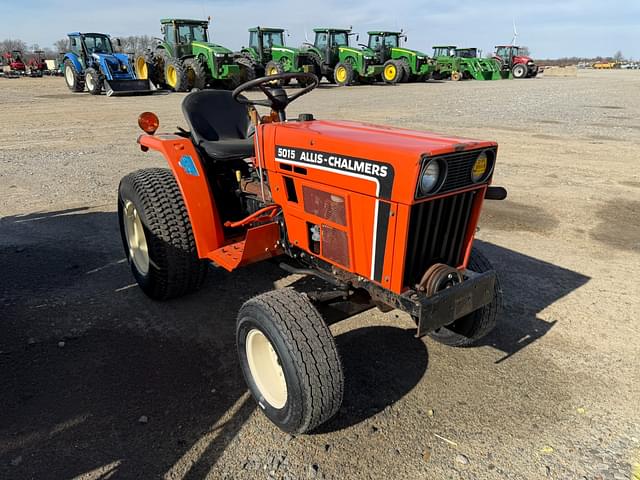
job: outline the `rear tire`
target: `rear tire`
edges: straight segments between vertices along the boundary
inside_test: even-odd
[[[335,83],[339,86],[348,86],[352,84],[354,80],[354,75],[353,64],[346,62],[339,62],[336,66],[334,70],[333,75]]]
[[[285,289],[267,292],[247,301],[240,309],[237,322],[236,339],[241,368],[251,393],[269,420],[286,432],[303,433],[314,429],[334,416],[341,406],[344,389],[344,375],[335,342],[328,327],[317,310],[306,296],[291,289]]]
[[[103,87],[103,80],[101,74],[93,68],[89,68],[85,70],[85,82],[88,92],[93,95],[100,95],[102,91]]]
[[[265,76],[279,75],[285,73],[283,65],[279,62],[273,61],[273,60],[268,62],[265,66]],[[285,85],[283,80],[281,80],[271,82],[272,85],[281,87]]]
[[[258,66],[251,58],[245,57],[241,57],[236,59],[236,63],[240,69],[240,82],[241,84],[258,78]]]
[[[64,73],[65,81],[68,87],[71,91],[75,93],[84,91],[85,84],[84,79],[80,73],[76,69],[72,61],[68,58],[64,60]]]
[[[497,316],[502,307],[502,291],[499,279],[500,278],[496,277],[493,299],[490,303],[479,309],[457,320],[451,324],[441,328],[429,334],[435,340],[446,345],[458,347],[464,347],[471,346],[491,332],[495,328],[497,321]],[[473,247],[467,269],[481,273],[494,269],[486,257],[477,249]]]
[[[137,282],[146,295],[158,301],[181,296],[199,289],[204,282],[209,265],[198,258],[195,242],[189,217],[180,190],[171,170],[155,168],[139,170],[128,175],[120,181],[118,196],[118,214],[123,245],[134,276]]]

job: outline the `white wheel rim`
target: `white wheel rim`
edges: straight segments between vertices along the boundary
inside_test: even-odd
[[[263,398],[273,407],[277,409],[283,408],[286,404],[288,395],[286,382],[280,361],[276,352],[268,338],[259,329],[252,329],[248,334],[246,338],[245,345],[246,353],[250,371],[254,381]]]
[[[89,90],[93,90],[94,86],[94,81],[93,76],[92,74],[88,74],[86,77],[86,83]]]
[[[73,86],[75,81],[74,75],[71,67],[70,66],[66,66],[65,71],[65,78],[69,86]]]
[[[148,274],[150,264],[146,239],[142,223],[136,208],[131,201],[127,200],[124,206],[124,229],[129,251],[130,258],[139,272],[144,275]]]

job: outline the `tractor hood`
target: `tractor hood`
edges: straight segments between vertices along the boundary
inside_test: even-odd
[[[275,155],[275,162],[284,161],[310,169],[315,169],[338,174],[330,180],[336,184],[343,182],[343,188],[350,190],[357,188],[363,193],[407,204],[413,203],[417,182],[424,157],[464,151],[497,147],[497,143],[441,135],[420,131],[375,125],[357,122],[340,121],[334,122],[315,120],[316,121],[277,123],[269,125],[274,131],[273,137],[265,129],[265,159]],[[269,147],[269,136],[274,143]]]
[[[513,59],[513,63],[516,64],[520,63],[524,64],[533,63],[533,60],[528,56],[514,56]]]
[[[219,54],[223,55],[226,54],[231,55],[233,52],[225,47],[215,44],[207,42],[193,41],[192,46],[201,48],[212,51],[215,54]]]
[[[128,58],[126,55],[117,53],[112,54],[94,53],[93,52],[92,57],[99,62],[107,65],[111,71],[116,72],[120,70],[127,70]]]
[[[368,58],[372,58],[375,57],[375,51],[367,47],[360,48],[356,48],[347,46],[340,46],[339,48],[341,52],[350,52],[356,55],[363,55]]]
[[[428,58],[428,54],[425,53],[420,51],[414,50],[409,49],[401,47],[393,47],[393,50],[400,53],[405,53],[409,55],[415,55],[419,57]]]

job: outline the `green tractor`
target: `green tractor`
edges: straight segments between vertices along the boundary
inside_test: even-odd
[[[315,28],[315,39],[313,44],[305,43],[302,50],[320,59],[319,73],[331,83],[335,83],[341,86],[347,86],[359,81],[363,83],[373,83],[382,73],[384,66],[377,61],[375,52],[366,46],[360,49],[349,46],[350,37],[356,35],[357,42],[358,36],[349,29],[329,28]]]
[[[456,48],[455,51],[456,57],[461,58],[463,73],[463,77],[468,78],[473,78],[479,80],[497,80],[502,78],[500,64],[496,60],[489,58],[482,58],[479,54],[477,48]]]
[[[314,52],[285,46],[284,35],[285,29],[262,27],[249,28],[249,47],[243,47],[236,61],[248,74],[242,77],[245,82],[265,75],[275,75],[285,73],[313,73],[320,78],[321,72],[320,67],[321,61],[319,56]],[[308,85],[308,80],[300,78],[299,82],[304,86]]]
[[[368,31],[368,48],[375,52],[379,63],[383,64],[382,80],[386,83],[394,84],[399,82],[418,81],[423,81],[429,78],[434,70],[433,62],[426,53],[401,47],[401,40],[407,41],[407,36],[402,31],[398,32],[388,31]]]
[[[442,45],[433,47],[433,58],[435,62],[435,70],[433,74],[433,79],[450,79],[457,82],[463,78],[462,69],[462,63],[460,58],[455,54],[456,46],[445,46]]]
[[[161,20],[161,29],[163,38],[152,52],[136,57],[135,66],[137,76],[141,79],[150,79],[154,84],[165,86],[175,91],[187,91],[194,88],[201,89],[214,84],[227,88],[235,88],[241,81],[241,75],[240,66],[234,62],[234,53],[225,47],[209,42],[208,33],[209,20],[196,20],[168,18]]]

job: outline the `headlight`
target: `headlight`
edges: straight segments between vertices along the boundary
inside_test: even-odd
[[[436,160],[432,160],[425,165],[421,173],[420,184],[420,191],[422,195],[427,195],[435,192],[440,186],[444,177],[445,169],[441,161]]]
[[[487,151],[482,151],[475,161],[472,168],[471,176],[472,182],[476,183],[486,178],[487,174],[490,170],[490,160],[489,155]]]
[[[217,53],[216,52],[215,57],[220,58],[222,58],[226,55],[223,53]]]

